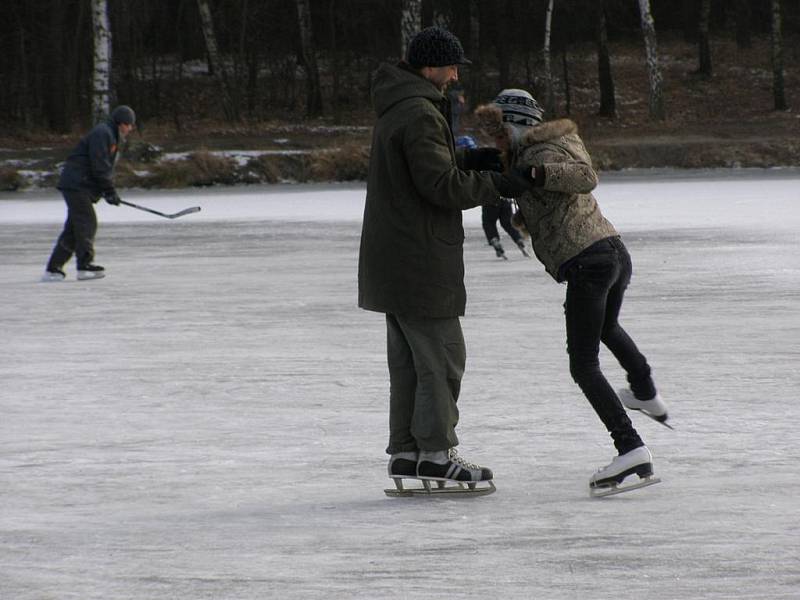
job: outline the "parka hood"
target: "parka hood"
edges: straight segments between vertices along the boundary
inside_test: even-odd
[[[550,140],[557,139],[566,135],[578,133],[578,128],[576,123],[569,119],[559,119],[552,121],[548,121],[532,127],[526,127],[518,139],[519,145],[528,146]],[[498,132],[505,132],[505,125],[502,120],[502,110],[494,104],[486,104],[478,107],[475,112],[480,128],[490,135],[494,135]]]
[[[377,116],[381,116],[390,108],[399,102],[414,97],[421,97],[437,103],[444,99],[444,95],[438,90],[434,84],[401,65],[393,65],[384,63],[375,71],[372,89],[372,103]]]

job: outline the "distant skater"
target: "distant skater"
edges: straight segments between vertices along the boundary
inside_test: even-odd
[[[529,256],[523,236],[512,224],[513,209],[511,200],[503,198],[495,205],[484,204],[481,208],[482,220],[482,227],[488,243],[494,250],[498,258],[507,259],[504,249],[500,240],[497,224],[498,220],[502,227],[524,255]],[[456,138],[456,148],[472,149],[477,148],[477,144],[473,137],[464,135]],[[503,163],[499,163],[498,170],[503,168]]]
[[[115,164],[119,153],[119,146],[135,127],[136,119],[134,111],[128,106],[122,105],[115,108],[107,120],[97,125],[79,141],[65,162],[57,187],[61,191],[67,206],[67,219],[50,257],[42,281],[54,282],[63,281],[66,277],[64,266],[74,254],[77,262],[77,280],[100,279],[106,274],[102,266],[94,264],[94,240],[97,229],[97,217],[93,206],[102,196],[110,205],[119,205],[120,200],[112,181]]]
[[[603,495],[654,483],[651,454],[632,424],[623,406],[643,412],[655,420],[667,424],[667,409],[656,389],[647,360],[619,323],[618,317],[632,270],[630,256],[617,231],[603,215],[591,191],[597,186],[597,177],[574,122],[564,119],[542,123],[543,111],[533,97],[525,90],[505,89],[490,103],[475,110],[482,129],[493,137],[511,165],[528,169],[535,182],[534,189],[518,197],[519,208],[515,222],[531,238],[534,251],[550,275],[558,282],[567,282],[565,307],[567,344],[571,374],[609,432],[618,453],[611,463],[595,473],[590,480],[592,495]],[[612,352],[626,372],[630,387],[616,393],[600,370],[599,355],[600,341]],[[642,479],[636,484],[617,489],[626,477],[635,473]]]

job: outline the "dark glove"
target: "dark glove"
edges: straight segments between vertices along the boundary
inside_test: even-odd
[[[482,147],[480,148],[465,149],[464,154],[464,170],[493,171],[502,172],[505,168],[501,158],[501,150],[491,147]]]
[[[537,182],[534,178],[531,167],[515,167],[504,173],[491,173],[493,182],[500,196],[508,198],[515,198],[520,196],[524,193],[533,189]],[[539,170],[537,168],[537,175]]]
[[[120,198],[116,191],[105,192],[105,199],[107,203],[116,206],[120,206]]]

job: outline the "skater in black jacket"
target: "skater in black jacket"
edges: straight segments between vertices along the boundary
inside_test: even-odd
[[[93,205],[103,196],[109,204],[119,205],[120,200],[112,181],[113,173],[120,145],[135,126],[136,120],[135,113],[129,106],[120,105],[113,110],[108,120],[98,124],[77,144],[65,162],[57,187],[61,191],[67,206],[67,218],[47,265],[42,281],[62,281],[67,277],[62,267],[75,254],[77,262],[77,279],[82,280],[103,278],[104,268],[94,264],[94,239],[97,229],[97,219]]]

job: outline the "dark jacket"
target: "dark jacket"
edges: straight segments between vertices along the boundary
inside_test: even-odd
[[[76,190],[88,192],[93,195],[95,200],[114,191],[114,186],[112,180],[113,173],[118,154],[119,134],[118,127],[112,120],[97,124],[86,136],[84,136],[69,155],[63,167],[57,187],[60,190]]]
[[[387,313],[435,318],[454,317],[464,314],[466,299],[464,283],[462,210],[497,201],[498,194],[488,173],[457,169],[452,133],[442,105],[448,101],[434,84],[405,67],[383,64],[375,73],[372,94],[373,105],[378,117],[373,133],[359,261],[359,282],[358,305],[364,309]]]

